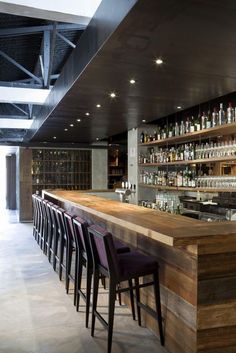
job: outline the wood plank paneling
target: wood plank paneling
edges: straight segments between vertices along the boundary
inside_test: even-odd
[[[204,330],[199,330],[198,333],[198,352],[205,353],[209,353],[210,350],[215,353],[216,349],[221,349],[221,353],[225,353],[225,348],[228,347],[233,348],[231,347],[236,347],[236,326],[233,326],[229,327],[222,327]]]
[[[198,329],[204,329],[220,327],[229,326],[236,326],[236,300],[231,300],[233,301],[228,301],[223,303],[212,305],[209,304],[204,306],[204,305],[199,306],[198,309],[197,313],[198,317]]]
[[[236,298],[236,275],[228,278],[218,278],[201,281],[198,284],[198,303],[199,305],[204,304],[202,305],[210,304],[208,305],[217,304],[230,300],[232,300]]]
[[[234,276],[236,273],[236,252],[229,252],[227,253],[210,254],[203,256],[199,256],[198,265],[198,270],[199,278],[200,280],[205,279],[207,279],[219,277],[226,277]]]

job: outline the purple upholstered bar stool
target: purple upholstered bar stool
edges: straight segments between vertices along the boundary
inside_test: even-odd
[[[141,317],[140,308],[144,309],[150,314],[155,317],[158,323],[161,344],[164,345],[164,337],[163,333],[161,309],[160,297],[158,265],[157,261],[153,258],[136,251],[129,252],[124,254],[117,254],[114,244],[112,234],[103,229],[98,229],[98,227],[91,225],[88,229],[93,258],[94,273],[93,290],[92,318],[91,335],[94,336],[95,322],[96,316],[108,331],[108,338],[107,353],[111,352],[113,328],[115,299],[117,291],[123,292],[135,287],[136,294],[136,301],[138,316],[138,322],[141,326]],[[109,277],[109,298],[108,321],[107,323],[97,310],[97,304],[99,275],[102,275]],[[140,294],[139,289],[143,287],[152,286],[154,286],[156,312],[140,302]],[[153,275],[153,281],[142,284],[139,283],[139,278],[148,275]],[[128,280],[129,286],[125,288],[117,288],[117,284]],[[135,286],[132,286],[132,282],[133,278],[135,282]]]
[[[91,290],[91,286],[93,270],[93,262],[91,249],[88,234],[88,225],[86,221],[80,217],[75,217],[77,218],[73,218],[74,232],[75,245],[76,251],[76,263],[77,265],[75,273],[76,273],[75,277],[76,279],[75,286],[76,302],[76,306],[77,312],[79,309],[80,296],[82,297],[86,304],[86,327],[88,327],[89,315],[90,302]],[[130,248],[123,243],[116,239],[114,242],[115,248],[116,253],[125,253],[130,251]],[[85,293],[81,290],[81,286],[82,272],[84,266],[86,269],[86,288]],[[131,297],[133,318],[135,319],[134,302],[133,297],[133,293],[134,292],[130,293]],[[95,226],[99,229],[102,229],[98,226]]]

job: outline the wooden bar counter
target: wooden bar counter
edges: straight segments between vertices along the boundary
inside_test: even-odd
[[[43,193],[45,198],[59,204],[64,208],[83,217],[90,223],[96,223],[104,226],[117,237],[138,250],[156,257],[160,265],[161,292],[162,310],[164,322],[165,342],[166,349],[171,353],[236,353],[236,222],[207,223],[177,215],[173,215],[133,205],[110,200],[83,192],[76,191],[48,190]],[[143,322],[156,333],[158,331],[154,320],[142,312]],[[154,307],[152,291],[147,289],[143,295],[143,301]]]

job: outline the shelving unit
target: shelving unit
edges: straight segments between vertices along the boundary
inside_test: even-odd
[[[235,123],[221,125],[214,127],[197,131],[178,136],[148,142],[140,144],[138,145],[143,146],[152,146],[157,145],[161,146],[178,144],[183,143],[195,141],[202,139],[210,138],[218,136],[224,136],[229,135],[236,134],[236,123],[234,122]]]
[[[122,179],[126,177],[127,169],[127,165],[126,167],[127,162],[126,153],[125,149],[117,146],[113,146],[115,147],[110,147],[108,151],[108,189],[113,189],[121,186]]]
[[[91,150],[72,150],[50,149],[32,149],[32,166],[31,170],[32,178],[32,192],[40,194],[43,189],[52,188],[61,188],[69,190],[82,190],[91,188]]]
[[[179,136],[162,139],[139,144],[139,153],[145,149],[143,148],[148,148],[158,146],[162,147],[163,146],[167,148],[167,152],[170,147],[178,146],[180,144],[196,141],[200,143],[209,139],[215,139],[220,138],[227,139],[227,136],[231,137],[234,134],[236,134],[236,123],[222,125],[211,128],[184,134]],[[139,163],[139,175],[141,170],[145,172],[145,168],[147,168],[147,172],[151,167],[153,172],[154,168],[167,168],[170,172],[174,171],[174,166],[178,167],[177,171],[181,170],[181,166],[190,166],[191,168],[195,168],[199,165],[200,168],[206,168],[210,165],[213,166],[213,175],[218,176],[222,175],[223,165],[224,161],[226,166],[235,165],[236,161],[236,155],[232,154],[228,156],[206,158],[187,160],[182,160],[160,163],[150,163],[148,160],[147,163]],[[146,183],[138,183],[143,189],[146,185],[147,188],[153,187],[159,190],[189,191],[212,192],[227,192],[230,190],[226,188],[206,188],[178,187],[165,185],[161,186],[145,184]],[[235,168],[231,167],[231,172],[235,175]],[[156,128],[149,126],[149,131]]]

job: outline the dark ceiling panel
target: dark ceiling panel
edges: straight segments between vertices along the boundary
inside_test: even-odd
[[[31,132],[26,135],[28,139],[33,137],[33,141],[51,141],[53,136],[57,136],[57,142],[92,142],[98,138],[106,138],[141,124],[142,118],[151,121],[175,112],[178,104],[186,108],[236,90],[236,71],[235,60],[236,44],[232,39],[232,34],[236,32],[236,7],[234,1],[222,1],[200,0],[139,0],[122,22],[89,63],[90,56],[85,52],[87,47],[90,53],[98,49],[97,45],[103,42],[95,35],[105,36],[103,30],[112,27],[112,14],[107,11],[106,17],[103,12],[103,20],[110,21],[108,26],[97,20],[102,18],[100,8],[79,42],[78,46],[73,53],[52,93],[46,106],[35,112],[37,119]],[[163,58],[164,64],[158,67],[154,61],[159,56]],[[117,97],[112,101],[108,95],[112,91],[117,92]],[[134,77],[137,83],[133,86],[129,85],[129,80]],[[85,67],[85,59],[88,65],[81,74],[79,68]],[[108,6],[109,0],[102,1],[104,8]],[[82,118],[81,124],[76,122],[76,118]],[[86,111],[90,111],[90,117],[85,117]],[[95,108],[97,103],[103,106],[99,109]],[[72,77],[76,80],[72,86]],[[72,122],[76,127],[69,127]],[[65,127],[70,130],[65,134]]]

